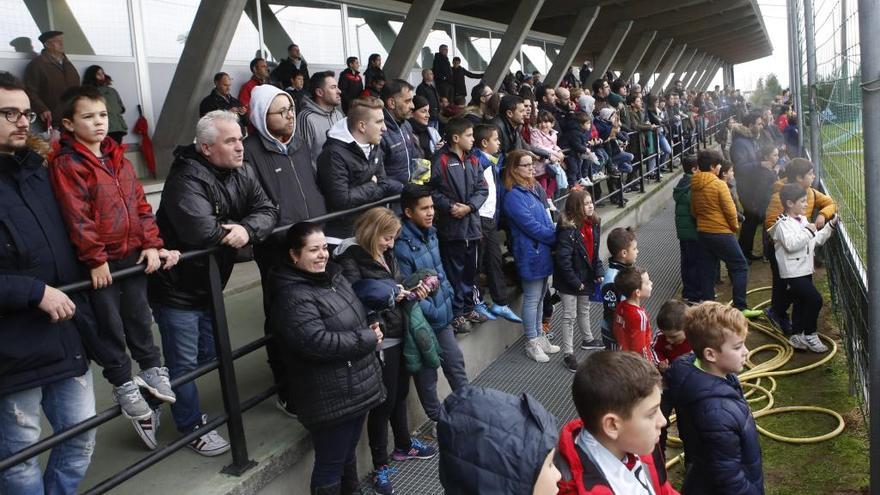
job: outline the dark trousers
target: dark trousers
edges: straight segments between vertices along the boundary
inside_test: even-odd
[[[812,274],[800,277],[783,279],[783,283],[787,286],[789,296],[793,306],[792,315],[792,329],[794,333],[815,334],[817,330],[817,320],[823,304],[822,296],[814,286]]]
[[[364,422],[365,415],[360,415],[353,419],[326,427],[309,430],[311,435],[314,448],[315,458],[311,479],[312,491],[321,487],[328,487],[341,483],[344,466],[356,463],[356,448],[359,441]]]
[[[753,253],[753,247],[756,233],[759,226],[763,224],[764,217],[760,214],[758,214],[745,210],[744,213],[745,218],[742,224],[739,239],[740,248],[746,257],[751,257]]]
[[[441,330],[435,331],[441,351],[441,367],[453,391],[456,391],[468,383],[464,359],[451,326],[447,326]],[[437,422],[441,405],[437,393],[437,370],[423,367],[415,376],[415,385],[422,407],[430,420]]]
[[[269,317],[271,301],[268,296],[268,289],[269,273],[271,269],[282,264],[288,256],[288,249],[281,243],[277,242],[273,237],[266,241],[254,246],[254,257],[260,273],[263,298],[263,306],[265,318],[264,323],[264,335],[270,335]],[[286,377],[286,370],[282,356],[282,350],[277,339],[267,341],[266,348],[268,363],[275,382],[278,386],[278,398],[287,404],[291,395],[287,390]]]
[[[733,306],[740,310],[747,307],[746,295],[748,278],[748,264],[740,248],[735,235],[731,233],[723,234],[698,232],[699,240],[704,249],[703,263],[701,263],[702,281],[701,286],[702,300],[714,300],[714,285],[717,272],[716,267],[719,261],[724,261],[727,266],[733,288]]]
[[[776,316],[780,318],[787,319],[789,306],[791,305],[791,298],[789,292],[788,285],[780,276],[778,264],[775,253],[775,247],[772,240],[765,245],[765,250],[768,254],[768,258],[770,263],[772,278],[771,309]]]
[[[91,326],[85,331],[81,331],[81,336],[90,355],[103,369],[103,375],[113,386],[120,386],[132,379],[132,359],[137,362],[142,370],[160,366],[160,352],[154,342],[151,328],[152,316],[147,296],[147,281],[145,276],[139,275],[114,281],[110,286],[96,290],[91,295],[97,326]],[[135,266],[139,252],[117,261],[109,261],[110,272]],[[131,359],[126,352],[127,348],[131,353]]]
[[[477,255],[479,240],[440,240],[440,253],[443,266],[445,272],[454,292],[453,303],[453,314],[457,317],[474,310],[474,299],[473,290],[476,282],[477,268]]]
[[[682,283],[682,297],[687,300],[692,301],[699,301],[702,299],[701,280],[701,261],[704,255],[702,246],[698,240],[680,240],[680,267]]]
[[[508,293],[505,283],[505,278],[502,267],[502,242],[501,234],[496,225],[494,219],[481,217],[481,223],[483,235],[480,244],[478,264],[487,276],[489,289],[494,304],[505,306],[509,304]]]
[[[453,99],[454,87],[452,81],[445,80],[447,81],[437,81],[436,84],[438,92],[438,97],[447,97],[450,103],[453,103]]]
[[[390,421],[394,439],[395,449],[408,450],[411,444],[408,428],[406,401],[409,389],[409,375],[405,367],[403,356],[403,343],[383,350],[383,368],[382,377],[387,393],[386,400],[369,412],[367,423],[369,441],[373,464],[376,468],[389,463],[388,448],[388,425]]]

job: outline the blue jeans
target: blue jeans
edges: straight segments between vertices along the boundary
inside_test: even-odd
[[[185,310],[157,304],[152,307],[154,317],[161,333],[165,362],[172,380],[195,369],[200,365],[215,358],[212,320],[210,310]],[[174,388],[177,399],[171,407],[173,417],[179,432],[186,433],[192,431],[195,426],[201,424],[201,412],[197,387],[194,380]]]
[[[523,292],[522,315],[524,335],[529,340],[536,338],[540,335],[543,313],[543,302],[544,296],[548,289],[549,278],[543,278],[534,280],[522,280]]]
[[[701,286],[702,300],[714,300],[714,285],[717,272],[716,266],[720,260],[725,262],[731,279],[733,291],[733,306],[739,309],[747,308],[746,296],[748,276],[748,264],[744,255],[734,234],[722,234],[698,232],[699,240],[704,248],[701,266],[702,281]]]
[[[0,458],[5,458],[37,442],[41,434],[41,407],[54,431],[66,429],[95,415],[95,402],[92,375],[90,370],[81,376],[64,379],[47,385],[26,390],[0,397]],[[0,473],[0,493],[5,495],[62,494],[75,494],[88,468],[95,445],[95,431],[94,429],[64,442],[52,449],[45,471],[41,476],[39,458],[35,457]]]
[[[671,147],[664,134],[660,134],[659,139],[659,146],[661,153],[661,165],[666,162],[668,158],[672,153]]]
[[[465,368],[464,359],[451,326],[447,326],[441,330],[435,332],[440,348],[441,366],[453,393],[469,383]],[[436,389],[438,377],[436,369],[422,367],[414,378],[417,393],[423,408],[428,418],[434,421],[438,420],[441,406]]]

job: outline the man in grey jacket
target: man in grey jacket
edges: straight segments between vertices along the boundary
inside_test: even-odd
[[[341,95],[334,73],[330,71],[314,73],[309,81],[310,95],[303,98],[303,108],[296,120],[296,130],[293,138],[297,141],[295,157],[307,159],[315,171],[316,163],[327,137],[327,132],[336,122],[343,120],[345,116],[340,109]]]

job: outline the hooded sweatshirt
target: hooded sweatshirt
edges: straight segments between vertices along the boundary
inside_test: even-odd
[[[295,140],[290,136],[285,142],[272,135],[267,128],[267,113],[273,100],[279,95],[284,95],[290,104],[294,105],[292,99],[287,93],[272,85],[264,85],[254,88],[251,97],[250,123],[257,131],[244,140],[245,161],[252,167],[263,189],[272,201],[279,209],[278,225],[288,225],[326,214],[325,201],[317,185],[314,170],[307,159],[295,155]]]
[[[318,155],[320,155],[327,137],[327,133],[332,126],[340,121],[345,120],[345,116],[339,108],[335,107],[329,112],[320,107],[310,96],[304,96],[302,100],[302,109],[296,119],[294,138],[297,142],[296,149],[296,158],[304,158],[308,160],[314,170],[315,169]]]
[[[739,228],[736,207],[727,184],[711,172],[700,171],[694,174],[691,183],[691,213],[696,219],[697,232],[719,234],[735,234]]]

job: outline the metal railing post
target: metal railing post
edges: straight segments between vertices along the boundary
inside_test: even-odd
[[[257,464],[249,458],[242,416],[242,407],[238,392],[227,319],[225,309],[222,282],[218,264],[215,253],[210,253],[208,257],[209,290],[211,295],[213,332],[218,363],[218,372],[225,411],[229,418],[227,423],[232,456],[233,460],[231,464],[223,468],[222,473],[238,476]]]
[[[807,61],[809,106],[810,120],[810,148],[811,158],[816,170],[816,175],[822,178],[822,173],[820,151],[820,114],[817,96],[817,66],[813,11],[812,4],[812,0],[803,0],[804,10],[805,30]]]

